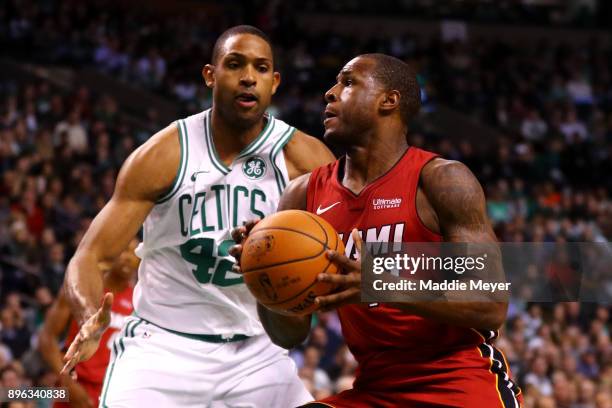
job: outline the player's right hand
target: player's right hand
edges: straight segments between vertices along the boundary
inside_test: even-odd
[[[233,272],[237,273],[241,273],[240,264],[240,259],[242,252],[242,244],[246,239],[253,228],[260,220],[251,220],[244,223],[244,225],[234,228],[231,232],[232,239],[237,243],[229,248],[229,254],[235,258],[236,262],[232,268]]]
[[[111,309],[113,301],[113,294],[109,292],[105,294],[100,307],[97,312],[84,322],[64,357],[65,364],[60,373],[62,375],[66,375],[71,374],[73,369],[79,362],[89,360],[99,347],[99,343],[103,333],[109,325],[111,320]]]

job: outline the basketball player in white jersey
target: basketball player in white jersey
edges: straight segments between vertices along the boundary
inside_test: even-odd
[[[312,399],[297,376],[295,367],[285,350],[271,343],[260,322],[256,305],[240,275],[232,271],[233,259],[227,252],[232,243],[230,230],[248,220],[275,212],[281,193],[289,181],[333,160],[333,155],[322,143],[265,113],[280,81],[280,74],[274,71],[271,45],[265,34],[252,26],[238,26],[226,31],[215,43],[212,62],[202,70],[206,85],[213,89],[213,108],[174,123],[155,135],[128,158],[120,171],[112,198],[91,224],[68,267],[64,290],[81,329],[65,356],[64,373],[93,354],[108,323],[112,294],[102,294],[102,275],[96,264],[117,256],[143,224],[143,242],[137,251],[141,261],[134,297],[135,315],[129,319],[115,342],[100,401],[102,407],[294,407]],[[287,325],[283,317],[270,317],[259,311],[268,324]],[[287,333],[286,344],[290,344],[305,333]]]

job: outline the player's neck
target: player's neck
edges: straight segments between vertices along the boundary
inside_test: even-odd
[[[212,138],[215,149],[221,160],[227,165],[231,164],[236,157],[262,132],[266,124],[264,115],[258,122],[250,126],[240,126],[226,119],[217,111],[213,108],[212,113],[212,121],[211,125],[212,133]]]
[[[401,158],[409,147],[404,136],[400,138],[395,135],[388,137],[371,137],[367,146],[354,146],[347,154],[343,178],[342,183],[353,192],[357,194],[367,186],[390,170]]]

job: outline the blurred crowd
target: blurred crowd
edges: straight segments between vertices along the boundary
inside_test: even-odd
[[[285,4],[273,2],[248,18],[272,34],[277,59],[285,80],[270,110],[282,119],[312,134],[321,135],[322,96],[345,61],[364,50],[386,52],[404,59],[417,67],[425,101],[423,112],[409,134],[409,142],[466,163],[485,187],[488,212],[500,242],[608,242],[612,237],[612,104],[612,47],[593,41],[581,47],[535,41],[530,44],[508,44],[486,39],[446,43],[436,38],[420,38],[416,33],[358,40],[327,33],[299,34]],[[146,128],[133,125],[112,95],[96,94],[86,87],[66,91],[45,80],[22,82],[8,79],[0,83],[0,386],[10,387],[20,384],[51,385],[55,380],[36,353],[37,331],[62,282],[66,264],[90,222],[111,195],[119,167],[132,150],[165,124],[145,120]],[[114,78],[131,82],[180,103],[186,115],[210,106],[210,96],[198,75],[221,28],[245,20],[245,12],[228,4],[222,19],[206,8],[189,16],[175,15],[161,20],[147,13],[122,13],[97,3],[10,1],[0,11],[0,43],[14,57],[38,63],[70,64],[74,67],[93,65]],[[612,352],[609,307],[586,303],[531,303],[512,301],[508,319],[496,344],[505,352],[514,375],[523,389],[526,407],[612,408]],[[308,342],[292,352],[301,376],[315,396],[320,397],[351,387],[356,364],[341,337],[340,325],[334,313],[319,314]],[[436,133],[427,125],[428,113],[443,103],[489,126],[496,138],[485,143]]]
[[[375,3],[350,0],[329,1],[323,0],[311,0],[304,3],[306,10],[319,13],[360,14],[378,15],[419,19],[449,19],[492,23],[519,24],[523,25],[534,24],[540,24],[558,26],[592,26],[605,21],[597,18],[606,1],[588,0],[501,0],[494,2],[483,0],[447,1],[421,0],[380,0]]]

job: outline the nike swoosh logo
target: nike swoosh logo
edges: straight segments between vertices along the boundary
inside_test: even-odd
[[[197,174],[204,173],[209,173],[209,170],[204,170],[206,171],[198,171],[193,173],[191,177],[191,180],[193,181],[197,180],[196,179]]]
[[[315,212],[317,213],[315,214],[320,215],[326,212],[337,205],[341,203],[340,201],[335,203],[334,203],[329,206],[325,207],[326,208],[321,208],[320,204]]]

